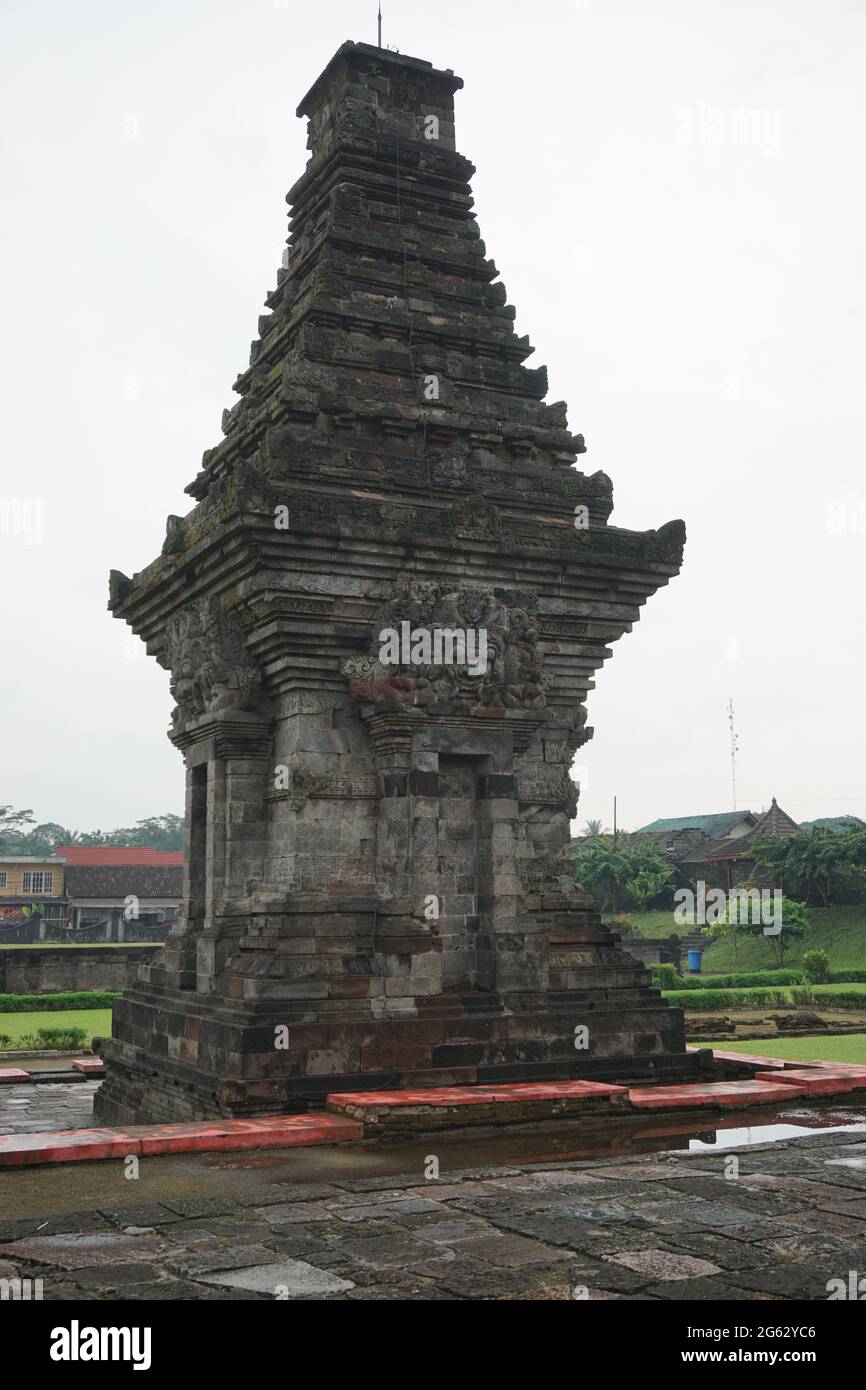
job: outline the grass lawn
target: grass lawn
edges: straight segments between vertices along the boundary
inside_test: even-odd
[[[720,1050],[770,1056],[786,1060],[812,1060],[845,1062],[866,1065],[866,1033],[844,1035],[770,1039],[765,1038],[749,1041],[736,1041],[717,1043],[700,1043],[700,1045],[714,1047]]]
[[[837,907],[808,909],[811,924],[803,938],[793,940],[785,951],[785,967],[799,965],[805,950],[826,949],[833,970],[866,970],[866,905],[846,905]],[[728,942],[715,942],[703,954],[702,973],[730,973],[771,968],[776,963],[773,947],[767,938],[741,939],[738,944],[736,961],[732,944]],[[631,926],[645,936],[666,937],[674,933],[682,937],[692,929],[676,924],[672,911],[652,911],[642,914],[635,912],[630,914]],[[605,921],[613,921],[612,913],[605,913]]]
[[[59,1029],[77,1027],[86,1029],[85,1046],[89,1046],[92,1037],[109,1035],[111,1030],[111,1009],[95,1010],[36,1011],[12,1013],[0,1013],[0,1034],[10,1035],[14,1041],[27,1034],[35,1034],[41,1028]]]

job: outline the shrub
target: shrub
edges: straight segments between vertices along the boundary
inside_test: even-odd
[[[669,963],[653,964],[649,967],[653,985],[657,988],[670,990],[683,988],[686,983],[678,974],[673,964]]]
[[[17,1044],[18,1049],[28,1051],[39,1051],[46,1050],[67,1051],[80,1049],[84,1044],[86,1036],[86,1029],[75,1027],[71,1028],[39,1029],[36,1034],[22,1035]]]
[[[829,978],[829,983],[866,983],[866,971],[861,971],[853,970],[851,971],[831,971]]]
[[[750,988],[744,989],[704,988],[698,989],[688,988],[684,990],[665,991],[665,996],[672,1003],[691,1009],[715,1009],[740,1007],[747,1008],[774,1007],[790,1007],[795,1002],[810,1003],[814,1001],[809,990],[764,989]],[[810,996],[797,1001],[792,997],[798,994]],[[860,1002],[861,1008],[865,1001],[861,998]]]
[[[791,1001],[796,1005],[808,1005],[813,1006],[819,1003],[819,996],[817,996],[813,988],[806,986],[798,988],[794,988],[790,991]]]
[[[36,1035],[48,1045],[54,1045],[58,1040],[71,1038],[76,1045],[84,1042],[86,1035],[86,1029],[79,1027],[66,1027],[58,1028],[39,1028]]]
[[[822,949],[814,949],[804,953],[802,960],[803,967],[807,977],[812,983],[826,983],[830,981],[830,966],[829,957],[826,951]]]
[[[826,1008],[863,1011],[866,1006],[866,995],[861,993],[841,991],[837,992],[830,991],[817,994],[813,1002],[819,1002]]]
[[[676,987],[690,989],[728,989],[758,987],[771,987],[781,985],[799,985],[805,983],[803,970],[799,969],[770,969],[765,971],[743,972],[709,977],[687,977]]]
[[[665,990],[665,997],[673,1004],[690,1009],[770,1008],[785,1008],[820,1005],[825,1008],[866,1010],[866,991],[837,989],[832,986],[809,986],[782,989],[723,989],[717,988]]]
[[[670,1003],[691,1009],[719,1009],[730,1006],[737,999],[730,991],[701,988],[703,989],[665,990],[665,996]]]
[[[0,1034],[0,1050],[12,1048],[12,1039],[10,1035]]]

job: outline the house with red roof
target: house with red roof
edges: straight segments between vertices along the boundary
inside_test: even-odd
[[[0,940],[8,934],[16,940],[67,939],[81,941],[162,940],[178,916],[183,894],[184,852],[121,846],[71,846],[59,846],[50,857],[40,861],[11,857],[0,861]],[[41,908],[41,913],[33,914],[34,907]]]

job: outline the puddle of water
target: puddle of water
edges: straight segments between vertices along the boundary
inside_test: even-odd
[[[855,1105],[845,1106],[838,1104],[823,1107],[815,1105],[788,1105],[775,1111],[760,1111],[754,1117],[757,1122],[717,1129],[706,1136],[692,1136],[689,1141],[689,1150],[696,1151],[729,1147],[744,1147],[821,1133],[866,1133],[866,1109]],[[775,1123],[765,1122],[772,1117]]]
[[[734,1146],[742,1147],[818,1133],[845,1132],[866,1134],[866,1106],[805,1106],[801,1104],[738,1111],[725,1116],[725,1128],[708,1126],[706,1113],[700,1119],[667,1121],[662,1116],[631,1120],[581,1121],[530,1126],[472,1134],[467,1131],[413,1136],[391,1136],[389,1140],[298,1152],[289,1159],[295,1170],[315,1169],[315,1177],[298,1171],[299,1180],[327,1180],[328,1174],[356,1177],[403,1173],[423,1164],[423,1156],[435,1151],[443,1172],[488,1165],[512,1165],[590,1160],[676,1151],[702,1151]],[[286,1165],[288,1156],[284,1151],[265,1153],[221,1154],[203,1155],[199,1161],[208,1168],[262,1171],[263,1176]]]
[[[690,1151],[708,1150],[726,1147],[738,1147],[756,1145],[819,1133],[824,1134],[844,1132],[857,1133],[866,1133],[866,1123],[848,1125],[814,1126],[805,1125],[781,1124],[724,1129],[716,1131],[713,1139],[709,1141],[697,1138],[690,1138],[688,1147]]]
[[[558,1163],[738,1146],[742,1147],[795,1136],[842,1131],[852,1135],[851,1156],[861,1162],[865,1150],[855,1146],[866,1138],[866,1104],[838,1102],[822,1106],[799,1103],[734,1112],[721,1116],[704,1114],[672,1123],[661,1116],[619,1121],[587,1121],[484,1132],[409,1136],[398,1140],[362,1142],[333,1148],[307,1147],[282,1151],[167,1155],[150,1158],[136,1187],[139,1203],[204,1196],[239,1198],[252,1206],[257,1193],[269,1194],[274,1183],[320,1184],[339,1179],[383,1178],[418,1173],[418,1185],[424,1185],[427,1157],[436,1153],[443,1179],[449,1172],[534,1163]],[[129,1205],[131,1199],[121,1165],[97,1163],[76,1163],[49,1168],[16,1169],[13,1184],[0,1177],[0,1219]]]
[[[732,1147],[745,1147],[821,1133],[849,1132],[855,1134],[866,1134],[866,1106],[789,1106],[770,1107],[730,1113],[724,1128],[705,1127],[707,1123],[680,1121],[668,1125],[661,1119],[617,1129],[609,1123],[595,1131],[575,1128],[550,1138],[547,1152],[522,1153],[512,1144],[510,1162],[544,1162],[602,1158],[676,1151],[701,1151]]]

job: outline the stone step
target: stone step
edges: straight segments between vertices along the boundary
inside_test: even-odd
[[[770,1072],[761,1080],[722,1081],[693,1084],[633,1088],[628,1092],[631,1106],[640,1111],[674,1111],[687,1108],[740,1108],[744,1106],[782,1102],[807,1094],[806,1088],[793,1084],[782,1084],[779,1073]]]
[[[818,1066],[786,1069],[782,1071],[757,1071],[755,1079],[759,1081],[771,1077],[783,1085],[797,1088],[799,1093],[811,1095],[848,1093],[854,1091],[866,1090],[866,1067],[856,1067],[852,1065],[836,1066],[828,1062]]]
[[[368,1133],[383,1129],[398,1130],[419,1130],[433,1125],[437,1128],[472,1125],[518,1123],[525,1121],[624,1111],[628,1105],[628,1089],[622,1086],[583,1081],[557,1081],[427,1088],[396,1091],[364,1091],[329,1094],[326,1101],[327,1111],[361,1121]]]
[[[363,1127],[350,1119],[321,1113],[313,1115],[277,1116],[261,1119],[192,1122],[185,1124],[146,1125],[121,1127],[95,1127],[76,1130],[29,1134],[0,1135],[0,1168],[187,1152],[237,1151],[251,1149],[340,1144],[357,1140],[363,1136]]]
[[[104,1063],[101,1058],[82,1058],[72,1061],[71,1065],[73,1070],[80,1073],[85,1076],[94,1077],[102,1077],[105,1072],[105,1068]]]

